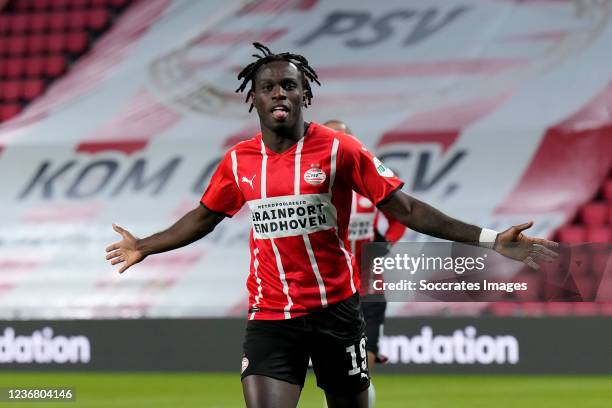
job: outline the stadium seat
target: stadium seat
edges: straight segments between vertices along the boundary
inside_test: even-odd
[[[51,7],[55,9],[67,9],[72,7],[74,3],[74,0],[59,0],[56,2],[54,1],[52,6]]]
[[[8,33],[8,31],[10,23],[10,18],[9,16],[5,16],[0,14],[0,34]]]
[[[586,236],[586,231],[584,227],[578,226],[565,226],[558,231],[558,238],[560,242],[570,244],[574,244],[581,243],[585,242]]]
[[[46,49],[49,52],[54,53],[58,53],[64,51],[66,47],[66,41],[67,37],[65,33],[54,33],[47,36]]]
[[[88,43],[88,39],[86,34],[82,32],[72,33],[68,36],[66,46],[67,50],[73,53],[80,53],[84,51],[87,47]]]
[[[18,11],[23,11],[28,10],[31,6],[31,2],[26,0],[21,0],[23,1],[18,1],[13,4],[14,9]]]
[[[34,10],[43,11],[52,8],[55,4],[55,7],[61,7],[63,3],[67,3],[67,1],[63,0],[55,0],[57,1],[49,0],[31,0],[29,1],[30,5],[29,9],[30,8]]]
[[[88,49],[90,45],[90,36],[97,36],[109,27],[112,16],[129,4],[133,0],[14,0],[7,3],[6,12],[0,15],[0,103],[4,103],[2,107],[2,121],[6,120],[12,115],[16,115],[21,109],[21,105],[39,96],[44,92],[45,84],[67,72],[68,64]]]
[[[17,35],[9,37],[8,46],[7,50],[9,55],[17,56],[25,54],[27,47],[27,37],[22,35]]]
[[[108,3],[111,6],[117,8],[121,8],[127,5],[129,1],[130,0],[109,0]]]
[[[603,225],[607,223],[608,219],[608,207],[607,203],[603,202],[592,202],[583,206],[581,210],[581,218],[583,223],[589,226],[594,226]]]
[[[32,78],[36,78],[44,75],[45,69],[45,58],[43,57],[34,56],[28,58],[25,66],[25,76]]]
[[[84,8],[89,6],[90,0],[71,0],[70,2],[70,6],[73,8]]]
[[[9,103],[11,104],[4,104],[0,105],[0,121],[5,121],[17,115],[21,110],[21,106],[19,104],[13,103]]]
[[[87,24],[87,17],[88,15],[86,11],[80,10],[75,10],[70,12],[68,22],[68,27],[73,30],[80,30],[85,28]]]
[[[27,47],[30,55],[38,55],[46,52],[47,47],[46,46],[46,34],[38,34],[36,35],[30,35],[28,38],[28,43]]]
[[[39,33],[43,32],[47,30],[49,26],[49,21],[48,14],[39,12],[40,13],[36,13],[30,14],[30,19],[29,23],[30,27],[30,32],[35,33]]]
[[[599,243],[610,242],[612,235],[612,231],[610,227],[604,226],[592,226],[587,229],[587,237],[586,235],[587,242]]]
[[[51,2],[48,0],[29,0],[31,1],[26,1],[26,3],[30,3],[29,8],[36,10],[44,10],[48,8]]]
[[[0,67],[0,75],[4,76],[10,79],[14,79],[19,78],[24,75],[24,70],[25,66],[24,59],[20,58],[15,58],[11,59],[8,59],[8,61]]]
[[[25,33],[28,29],[29,23],[29,15],[25,14],[21,14],[17,15],[14,15],[10,20],[9,28],[9,32],[14,35],[21,34]]]
[[[109,24],[110,20],[110,15],[106,10],[102,9],[96,9],[98,10],[93,10],[88,13],[87,18],[87,25],[91,28],[95,30],[101,30],[105,28]]]
[[[54,77],[58,76],[62,74],[66,71],[67,67],[66,64],[66,60],[62,56],[58,55],[53,55],[46,58],[44,66],[45,69],[43,73],[50,77]]]
[[[20,81],[13,80],[9,81],[2,82],[3,93],[2,94],[2,100],[10,102],[17,102],[21,96],[21,89],[22,85]]]
[[[68,17],[68,13],[63,11],[57,11],[49,14],[49,26],[50,30],[56,32],[65,30],[68,26],[69,19]]]
[[[29,101],[34,99],[42,94],[44,90],[44,85],[42,80],[31,79],[24,82],[22,90],[22,95],[25,99]]]
[[[603,196],[606,201],[610,204],[612,204],[612,179],[609,179],[605,181],[603,188]],[[612,224],[612,218],[609,218],[609,219]]]
[[[41,54],[49,53],[52,54],[61,55],[62,52],[69,51],[77,53],[78,52],[83,51],[87,44],[87,36],[83,33],[74,33],[63,32],[59,33],[54,33],[40,37],[38,35],[35,40],[32,40],[31,47],[32,51],[36,50],[36,53]]]

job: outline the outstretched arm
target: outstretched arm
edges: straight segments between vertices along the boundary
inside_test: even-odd
[[[439,238],[457,242],[470,243],[479,243],[482,228],[460,221],[448,216],[431,206],[398,190],[392,194],[390,198],[380,208],[408,227],[422,233]],[[535,260],[541,260],[549,262],[555,259],[559,255],[548,248],[558,247],[557,243],[544,239],[532,238],[521,233],[532,226],[534,222],[528,222],[508,229],[498,234],[493,248],[504,256],[521,261],[534,269],[539,268]]]
[[[205,206],[201,205],[186,214],[171,227],[163,231],[142,239],[136,238],[128,231],[113,223],[113,229],[120,234],[122,239],[106,248],[107,255],[106,259],[111,261],[112,265],[123,263],[119,270],[120,274],[133,265],[141,261],[149,255],[164,252],[182,247],[202,238],[212,231],[218,223],[225,218],[224,214],[211,211]]]
[[[447,240],[459,242],[474,243],[479,242],[481,228],[473,225],[468,224],[450,217],[431,206],[398,190],[392,194],[390,198],[380,207],[384,212],[388,213],[402,224],[414,230],[424,234]]]

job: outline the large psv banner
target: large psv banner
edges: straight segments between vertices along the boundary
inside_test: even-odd
[[[195,206],[224,152],[235,143],[253,136],[259,130],[256,112],[249,113],[242,94],[235,93],[238,71],[253,60],[251,43],[258,40],[277,52],[288,51],[305,55],[319,75],[322,86],[313,86],[314,102],[305,112],[305,119],[320,122],[336,117],[347,122],[356,135],[407,183],[404,190],[461,219],[498,230],[514,223],[535,219],[534,235],[549,235],[591,197],[610,169],[612,154],[612,52],[612,3],[599,1],[427,0],[368,2],[301,0],[225,1],[152,0],[135,4],[70,72],[16,118],[0,125],[0,316],[7,318],[179,317],[245,315],[250,219],[246,208],[198,244],[149,259],[120,278],[104,259],[104,247],[117,239],[110,226],[113,221],[142,237],[164,228]],[[405,240],[426,239],[408,231]]]

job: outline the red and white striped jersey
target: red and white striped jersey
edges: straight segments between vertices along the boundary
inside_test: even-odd
[[[359,278],[347,239],[353,189],[378,204],[404,184],[356,139],[315,123],[310,123],[305,136],[285,152],[277,153],[267,148],[260,133],[253,138],[235,145],[224,156],[200,202],[211,210],[233,216],[246,203],[250,206],[252,226],[250,237],[251,262],[247,286],[249,293],[249,318],[267,320],[287,319],[301,316],[350,297],[359,287]]]
[[[368,268],[361,269],[361,258],[363,245],[375,241],[375,232],[378,228],[379,224],[381,211],[367,198],[353,191],[353,197],[352,202],[348,236],[351,252],[354,256],[356,261],[355,268],[359,272],[360,280],[360,286],[359,291],[362,296],[374,293],[383,293],[374,291],[371,282],[371,270]],[[388,222],[388,227],[384,235],[386,240],[391,243],[396,243],[404,234],[406,227],[394,218],[383,213]]]

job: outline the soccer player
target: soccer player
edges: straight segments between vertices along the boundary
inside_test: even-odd
[[[396,243],[404,234],[406,227],[389,215],[384,214],[389,224],[384,236],[378,231],[378,223],[380,219],[380,212],[376,206],[365,197],[353,192],[348,238],[350,249],[356,261],[354,265],[360,277],[361,284],[359,290],[362,300],[361,307],[366,325],[366,344],[368,367],[370,378],[375,363],[384,361],[384,357],[379,356],[379,339],[382,335],[386,308],[386,300],[382,291],[375,291],[371,283],[372,276],[370,268],[361,268],[362,251],[363,245],[372,242],[386,242],[390,245]],[[327,121],[324,125],[342,133],[353,134],[344,122],[335,119]],[[373,383],[371,379],[368,391],[369,408],[374,408],[376,395]]]
[[[262,132],[230,148],[221,161],[198,205],[167,229],[140,240],[123,228],[113,225],[121,240],[107,247],[107,259],[122,272],[150,255],[179,248],[207,236],[223,218],[234,216],[245,203],[250,206],[252,223],[250,239],[251,264],[247,283],[250,303],[242,364],[243,393],[248,407],[296,407],[302,389],[310,355],[319,387],[324,390],[330,408],[346,407],[357,408],[367,407],[368,376],[363,318],[360,310],[358,293],[359,277],[355,273],[347,239],[352,190],[357,191],[409,228],[444,239],[493,246],[500,253],[536,266],[534,257],[549,259],[555,254],[547,248],[556,244],[546,240],[530,238],[521,233],[533,223],[512,227],[499,234],[451,218],[402,192],[402,182],[354,138],[315,123],[304,121],[302,108],[310,104],[313,96],[309,82],[318,82],[316,73],[303,56],[290,53],[275,54],[259,43],[254,43],[261,54],[238,74],[238,79],[243,81],[237,91],[243,91],[250,84],[246,99],[257,110]],[[519,246],[511,250],[501,244],[519,242]]]

